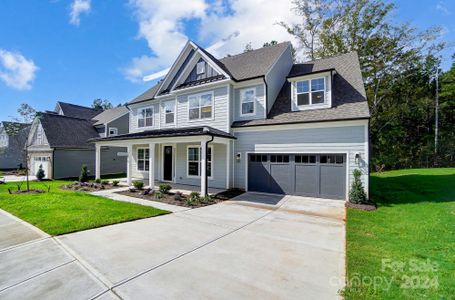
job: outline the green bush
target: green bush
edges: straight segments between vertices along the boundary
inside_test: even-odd
[[[168,184],[160,184],[159,187],[159,191],[164,194],[170,193],[169,192],[172,188],[172,186]]]
[[[43,168],[42,164],[40,164],[39,168],[36,174],[37,179],[39,180],[37,181],[42,181],[44,178],[46,176],[44,171]]]
[[[141,181],[135,181],[134,180],[133,185],[136,189],[142,190],[144,186],[144,183]]]
[[[79,182],[88,182],[88,174],[87,167],[84,163],[81,168],[81,172],[79,178]]]
[[[155,199],[159,200],[160,199],[164,196],[163,195],[161,192],[158,191],[154,193],[154,195]]]
[[[358,204],[368,204],[370,203],[367,198],[363,185],[360,179],[360,178],[362,174],[360,170],[356,169],[353,172],[354,180],[351,187],[349,194],[349,200],[351,203]]]
[[[117,180],[113,180],[112,183],[113,186],[119,186],[117,185],[121,182]]]
[[[101,179],[98,178],[97,180],[96,178],[94,182],[98,184],[101,184],[102,180],[101,182]]]
[[[105,185],[109,185],[110,181],[109,183],[109,180],[103,180],[102,179],[101,184]]]

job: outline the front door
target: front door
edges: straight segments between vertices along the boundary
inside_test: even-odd
[[[172,181],[173,179],[173,147],[171,146],[164,146],[164,152],[163,171],[163,180],[168,181]]]

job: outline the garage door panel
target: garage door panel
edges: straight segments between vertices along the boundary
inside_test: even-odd
[[[250,163],[248,173],[248,189],[252,191],[272,192],[268,184],[270,176],[269,173],[269,165],[261,163]]]
[[[316,197],[318,194],[318,165],[303,165],[295,164],[295,194],[299,195]]]
[[[292,194],[294,186],[293,185],[293,175],[291,171],[289,163],[285,164],[270,164],[270,188],[273,193],[288,194]]]
[[[326,198],[341,199],[345,197],[345,167],[342,165],[320,165],[320,196]]]

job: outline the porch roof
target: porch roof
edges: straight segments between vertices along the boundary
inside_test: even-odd
[[[209,126],[203,126],[199,127],[175,128],[165,129],[151,130],[139,132],[120,135],[102,138],[98,138],[90,139],[89,142],[114,141],[120,141],[137,139],[152,138],[174,137],[195,136],[213,136],[222,138],[233,139],[237,139],[233,135],[218,129],[213,128]]]

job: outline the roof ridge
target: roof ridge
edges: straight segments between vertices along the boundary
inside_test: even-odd
[[[42,115],[46,115],[55,117],[59,117],[63,118],[79,120],[84,121],[90,122],[91,124],[92,120],[91,119],[87,119],[74,117],[70,116],[61,115],[54,113],[42,112],[38,112],[38,114]]]
[[[285,41],[283,42],[277,43],[277,44],[264,47],[265,46],[256,49],[250,50],[252,51],[243,52],[235,54],[221,58],[217,59],[220,60],[230,58],[232,58],[243,55],[247,54],[251,54],[254,52],[268,48],[273,48],[282,45],[282,44],[291,43],[290,41]]]
[[[355,50],[347,52],[346,53],[342,53],[334,55],[321,58],[311,60],[300,63],[295,64],[293,65],[305,64],[319,61],[324,60],[335,58],[343,56],[351,55],[353,54],[357,55],[357,51]]]
[[[76,104],[60,101],[57,101],[57,103],[62,104],[64,104],[78,107],[92,110],[99,111],[104,111],[101,109],[94,108],[92,107],[84,106]]]

